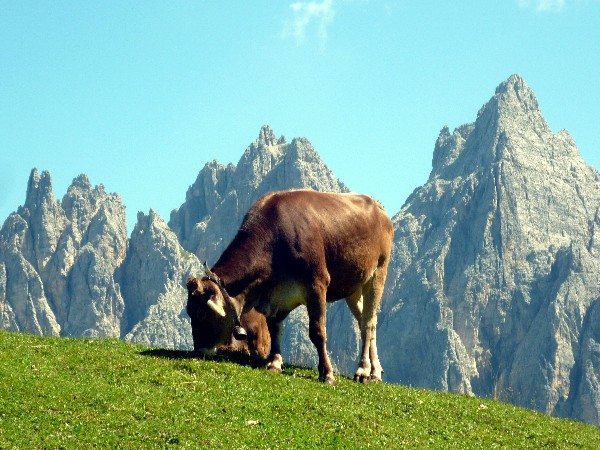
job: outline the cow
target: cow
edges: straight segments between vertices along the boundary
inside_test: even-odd
[[[204,352],[226,341],[233,331],[235,338],[243,338],[245,334],[240,322],[241,315],[253,308],[265,315],[272,346],[265,366],[272,372],[281,373],[283,368],[280,341],[283,321],[294,308],[306,305],[309,321],[309,337],[317,349],[319,380],[329,384],[335,384],[333,369],[326,348],[326,303],[344,299],[361,329],[361,354],[354,380],[360,382],[381,381],[383,370],[379,360],[376,343],[377,312],[385,284],[393,239],[393,225],[383,207],[370,196],[351,193],[325,193],[308,190],[289,190],[265,194],[249,209],[235,237],[212,268],[201,279],[191,278],[187,280],[188,295],[187,312],[190,317],[195,351]]]

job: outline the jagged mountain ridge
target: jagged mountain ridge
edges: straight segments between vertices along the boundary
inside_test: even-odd
[[[115,194],[105,195],[102,186],[92,189],[86,176],[76,178],[61,204],[53,197],[50,173],[42,172],[42,188],[37,188],[39,173],[32,171],[25,207],[19,209],[6,223],[34,215],[23,229],[23,246],[11,249],[23,262],[35,283],[33,291],[39,298],[13,301],[12,288],[15,284],[5,279],[16,280],[13,268],[9,270],[11,277],[6,276],[6,265],[0,265],[0,295],[0,325],[10,330],[57,335],[119,336],[128,341],[170,348],[192,349],[191,330],[185,308],[186,292],[183,286],[188,276],[202,273],[202,267],[194,252],[207,261],[216,259],[237,230],[245,212],[258,197],[267,191],[291,188],[309,188],[332,191],[347,191],[321,160],[308,140],[296,137],[289,145],[283,136],[277,140],[267,124],[261,128],[258,138],[246,150],[237,165],[222,165],[216,161],[208,162],[186,194],[186,202],[171,214],[171,229],[154,210],[147,214],[139,213],[131,237],[127,242],[124,206]],[[316,352],[309,340],[305,308],[300,308],[292,314],[283,337],[288,359],[300,364],[317,364]],[[110,228],[104,229],[91,225],[91,210],[118,210],[122,213],[101,221]],[[41,321],[22,312],[20,324],[14,321],[13,302],[18,307],[31,304],[40,309]],[[70,321],[83,315],[99,324],[111,320],[112,328],[76,330],[86,320]],[[44,259],[68,258],[69,262],[48,273],[36,255]],[[351,315],[345,310],[334,306],[330,319],[351,321]],[[118,251],[107,251],[104,244],[116,240],[121,246]],[[78,253],[82,236],[94,243]],[[65,250],[54,241],[71,242],[74,234],[76,243]],[[69,213],[77,202],[87,206],[77,213]],[[7,243],[14,238],[14,229],[8,228],[5,234]],[[73,280],[74,289],[67,293],[64,280]],[[344,352],[336,362],[349,363],[348,352]],[[44,248],[44,252],[28,251],[37,243]],[[357,346],[357,329],[348,338]],[[75,308],[71,298],[88,307]],[[114,301],[109,302],[106,292],[109,287]],[[37,229],[49,236],[39,240]],[[98,262],[96,252],[107,257]],[[71,192],[79,192],[75,201]],[[70,238],[59,237],[62,233]]]
[[[127,306],[125,319],[122,324],[121,334],[125,340],[153,346],[182,349],[193,348],[191,329],[185,309],[187,294],[184,284],[187,277],[202,273],[202,267],[198,258],[181,247],[175,234],[155,211],[151,210],[149,214],[138,213],[138,219],[130,239],[126,258],[116,277],[122,287]]]
[[[237,165],[230,164],[224,165],[212,160],[203,167],[193,185],[187,190],[185,202],[177,209],[172,211],[169,223],[170,228],[174,230],[184,248],[212,264],[216,261],[226,246],[233,238],[247,210],[263,194],[272,191],[295,188],[309,188],[322,191],[343,192],[348,191],[347,187],[335,178],[334,174],[322,161],[308,140],[304,138],[295,138],[289,145],[282,135],[278,140],[269,125],[264,125],[261,129],[258,138],[248,146]]]
[[[429,182],[414,192],[394,219],[396,234],[390,275],[382,306],[385,320],[380,327],[381,353],[390,381],[492,397],[552,414],[571,417],[598,424],[598,364],[589,349],[597,348],[597,326],[590,320],[600,298],[600,250],[596,234],[600,201],[600,177],[597,171],[583,162],[571,137],[564,130],[554,135],[541,114],[535,94],[517,74],[499,86],[493,98],[480,110],[475,123],[459,127],[451,134],[445,126],[436,143]]]
[[[441,132],[434,149],[431,174],[426,184],[415,191],[394,219],[396,233],[392,263],[380,314],[379,347],[387,381],[493,397],[553,414],[600,424],[600,297],[599,230],[600,176],[583,162],[571,137],[566,132],[552,133],[541,113],[536,96],[521,77],[513,76],[499,86],[494,96],[481,108],[474,123]],[[237,165],[209,162],[186,193],[186,201],[171,214],[168,227],[157,213],[138,214],[138,223],[125,247],[117,223],[125,224],[123,203],[106,199],[81,178],[73,187],[75,210],[52,196],[49,174],[31,176],[25,205],[7,219],[0,233],[0,327],[39,334],[119,335],[130,341],[175,348],[189,348],[191,341],[188,319],[184,311],[184,277],[201,270],[197,257],[213,262],[233,236],[247,208],[265,191],[295,187],[309,187],[321,190],[347,190],[324,165],[308,141],[299,137],[289,144],[264,125],[257,140],[247,148]],[[328,308],[329,350],[342,374],[355,371],[359,334],[343,301]],[[317,355],[307,337],[305,312],[299,308],[286,322],[284,338],[285,358],[290,363],[315,365]],[[103,324],[75,330],[65,317],[97,318]],[[70,303],[55,300],[68,291],[81,305],[72,316]],[[88,297],[71,294],[80,291],[86,280],[94,280]]]
[[[191,345],[191,332],[171,318],[166,327],[178,329],[167,333],[169,340],[151,339],[138,331],[139,323],[151,319],[156,312],[155,303],[170,309],[183,309],[186,292],[183,286],[184,278],[201,271],[198,259],[182,250],[175,235],[153,210],[148,217],[141,213],[131,239],[127,239],[125,208],[119,195],[105,193],[103,185],[92,188],[87,175],[76,177],[60,203],[53,194],[51,175],[46,170],[40,174],[35,168],[30,175],[25,204],[6,220],[0,232],[0,326],[5,330],[55,336],[123,337],[149,344],[177,344],[182,347]],[[138,238],[145,233],[146,238]]]
[[[102,185],[92,188],[86,175],[76,177],[60,203],[53,195],[51,177],[48,172],[39,173],[34,168],[29,180],[25,205],[21,207],[6,220],[0,232],[0,266],[6,275],[1,284],[5,285],[5,297],[0,299],[2,306],[3,328],[46,335],[99,336],[118,335],[120,319],[124,308],[118,285],[113,280],[112,273],[125,256],[126,246],[125,209],[118,195],[105,193]]]

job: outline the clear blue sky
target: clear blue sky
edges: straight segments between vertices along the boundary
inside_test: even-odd
[[[249,143],[255,140],[262,124],[269,124],[278,135],[307,137],[333,172],[353,190],[369,193],[383,202],[391,216],[399,210],[410,193],[428,179],[435,140],[444,124],[452,128],[475,120],[478,110],[494,93],[495,87],[514,73],[520,73],[536,93],[543,113],[555,132],[566,128],[573,136],[585,161],[600,168],[600,0],[476,0],[453,2],[418,0],[381,1],[349,0],[218,2],[192,1],[0,1],[0,222],[24,203],[27,180],[32,167],[52,172],[55,195],[60,199],[75,176],[87,172],[93,185],[104,184],[107,191],[121,194],[126,205],[130,233],[138,212],[155,209],[168,221],[170,211],[183,203],[186,192],[207,160],[236,163]]]

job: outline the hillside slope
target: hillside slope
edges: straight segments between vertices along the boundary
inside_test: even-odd
[[[462,448],[514,448],[591,449],[600,447],[600,430],[590,425],[549,417],[513,406],[472,397],[421,390],[386,384],[361,385],[342,377],[335,388],[318,383],[315,371],[288,366],[281,376],[234,362],[194,359],[186,352],[148,349],[114,340],[42,338],[0,331],[0,448],[7,448],[197,448]]]

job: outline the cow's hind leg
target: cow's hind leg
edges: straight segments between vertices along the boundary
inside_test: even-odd
[[[362,291],[363,305],[360,321],[362,348],[361,358],[359,364],[354,380],[360,382],[365,383],[371,381],[382,381],[382,376],[383,370],[378,355],[376,341],[377,313],[384,287],[387,269],[387,266],[377,268],[374,274],[368,282],[364,285]]]
[[[360,327],[362,319],[363,300],[362,297],[362,289],[359,289],[354,293],[346,299],[346,303]]]
[[[378,355],[376,340],[376,327],[373,331],[373,336],[370,348],[371,371],[370,380],[373,381],[377,381],[382,382],[382,375],[384,371],[380,362]]]

